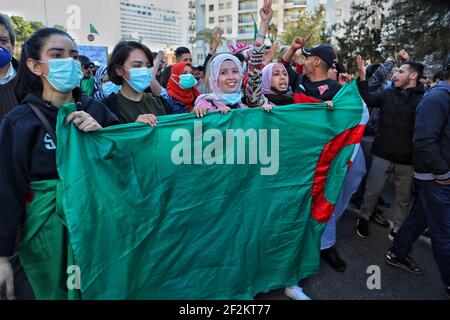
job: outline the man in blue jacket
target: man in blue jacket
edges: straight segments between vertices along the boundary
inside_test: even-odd
[[[413,164],[419,192],[415,203],[409,215],[395,237],[393,247],[388,251],[386,262],[391,265],[396,266],[417,274],[423,273],[409,255],[413,243],[428,226],[432,243],[433,253],[446,289],[448,298],[450,298],[450,53],[444,61],[444,80],[427,92],[417,108],[416,122],[414,133],[414,157]]]

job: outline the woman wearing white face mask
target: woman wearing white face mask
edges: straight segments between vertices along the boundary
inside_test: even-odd
[[[12,270],[7,257],[12,256],[17,249],[16,242],[19,226],[23,231],[19,248],[20,259],[37,299],[64,299],[67,295],[67,289],[63,285],[67,276],[64,269],[68,262],[66,247],[68,237],[63,215],[58,215],[55,201],[51,199],[51,194],[55,194],[59,184],[56,162],[57,141],[55,132],[57,116],[60,108],[73,108],[77,110],[66,117],[66,124],[72,122],[81,131],[86,132],[98,130],[106,126],[119,124],[118,119],[103,105],[93,98],[83,95],[78,87],[82,77],[82,73],[75,44],[68,34],[60,30],[52,28],[45,28],[36,32],[25,42],[22,51],[16,87],[17,98],[22,104],[14,108],[0,120],[0,188],[2,194],[0,199],[0,300],[5,292],[1,289],[5,289],[7,299],[14,299],[14,284]]]
[[[162,101],[151,94],[144,92],[149,88],[153,78],[153,74],[151,69],[153,66],[153,56],[150,50],[143,44],[133,41],[124,41],[117,44],[111,56],[108,66],[108,74],[109,78],[114,84],[123,86],[117,94],[113,93],[102,100],[119,119],[123,123],[141,122],[154,126],[157,124],[157,116],[168,114]]]

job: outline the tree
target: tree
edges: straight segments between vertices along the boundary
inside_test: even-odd
[[[395,0],[391,8],[389,16],[386,18],[383,43],[384,50],[391,53],[397,52],[404,47],[411,54],[414,59],[422,61],[426,60],[431,63],[441,63],[446,54],[450,51],[450,2],[439,0]]]
[[[45,26],[42,22],[34,21],[26,21],[23,17],[19,16],[12,16],[8,17],[11,22],[14,29],[16,33],[15,56],[19,57],[23,43],[36,31],[40,29],[45,28]],[[61,25],[56,25],[53,27],[67,32],[66,28]]]
[[[65,26],[60,25],[56,24],[55,26],[54,24],[54,28],[67,32],[67,30]]]
[[[207,28],[197,32],[196,36],[193,42],[199,41],[203,41],[210,45],[211,47],[214,41],[215,33],[216,33],[218,28],[214,29],[211,29]],[[226,41],[226,39],[225,37],[221,37],[221,41]],[[222,34],[223,34],[223,30],[220,30]]]
[[[375,62],[386,58],[381,46],[382,38],[382,32],[385,16],[383,12],[384,7],[387,1],[385,0],[372,0],[371,5],[351,3],[351,18],[345,22],[341,26],[333,25],[333,31],[340,31],[343,35],[336,37],[338,44],[340,58],[346,60],[354,60],[357,54],[359,54],[371,62]],[[375,16],[378,11],[379,16]]]
[[[285,45],[290,45],[295,37],[305,37],[311,32],[313,32],[313,35],[309,43],[310,46],[328,42],[326,34],[326,23],[324,18],[325,14],[325,9],[324,5],[320,5],[311,15],[307,13],[301,16],[299,20],[292,22],[288,23],[286,27],[284,32],[280,36],[281,43]]]
[[[32,29],[34,28],[32,27],[37,25],[32,25],[28,22],[22,17],[18,16],[11,16],[10,19],[12,23],[14,29],[16,33],[16,45],[21,46],[32,34],[36,29]]]
[[[416,61],[420,61],[426,64],[439,64],[450,50],[450,2],[439,0],[395,0],[391,1],[381,0],[371,0],[371,6],[352,4],[351,18],[340,27],[334,25],[334,31],[343,31],[343,36],[337,38],[341,58],[355,59],[356,54],[360,54],[372,62],[378,62],[393,56],[402,49],[406,49]],[[374,8],[378,8],[381,13],[379,17],[379,25],[375,28],[370,28],[370,21],[374,14]],[[393,5],[387,10],[383,10],[390,1]]]

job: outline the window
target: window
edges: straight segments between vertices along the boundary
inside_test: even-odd
[[[227,34],[232,34],[232,27],[228,27],[226,30]]]
[[[342,9],[336,9],[335,14],[335,16],[339,16],[338,17],[342,16]]]
[[[214,11],[214,5],[209,5],[209,9],[210,13],[212,11]]]
[[[215,23],[215,21],[214,17],[210,17],[209,19],[209,23],[211,24]]]
[[[219,9],[222,10],[225,8],[225,4],[224,3],[220,3],[219,5]]]
[[[227,6],[227,10],[228,9],[232,8],[232,3],[230,2],[228,2],[226,8]]]
[[[225,16],[219,16],[219,23],[221,23],[225,22]]]

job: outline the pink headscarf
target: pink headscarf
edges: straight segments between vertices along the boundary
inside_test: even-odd
[[[280,66],[284,68],[285,69],[284,65],[278,62],[276,63],[271,63],[262,69],[262,84],[261,89],[263,94],[276,94],[276,93],[272,91],[271,86],[272,88],[272,80],[273,70],[275,66]],[[288,81],[289,83],[289,78]]]

